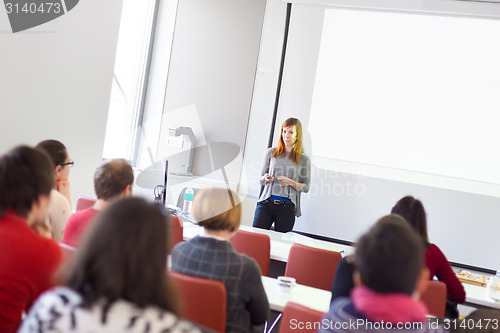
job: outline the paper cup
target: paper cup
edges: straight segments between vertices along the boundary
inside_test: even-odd
[[[292,277],[280,276],[277,279],[277,283],[281,291],[285,292],[289,292],[295,287],[296,283],[296,279]]]

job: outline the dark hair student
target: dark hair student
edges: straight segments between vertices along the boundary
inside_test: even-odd
[[[57,140],[53,140],[49,139],[50,140],[44,140],[37,144],[36,149],[43,149],[50,157],[56,167],[64,164],[68,158],[68,152],[66,146],[61,142]]]
[[[68,201],[69,205],[71,205],[70,187],[69,179],[70,168],[73,168],[74,163],[70,158],[66,146],[58,140],[45,140],[37,144],[36,149],[40,149],[44,151],[49,155],[52,160],[54,164],[54,172],[56,177],[56,181],[54,189],[61,193]]]
[[[0,156],[0,306],[0,331],[5,333],[16,332],[24,312],[28,310],[40,294],[54,286],[52,277],[60,263],[62,255],[59,245],[51,239],[44,237],[51,228],[45,223],[50,203],[50,195],[54,182],[53,164],[46,153],[27,146],[18,146]]]
[[[403,218],[397,215],[389,215],[383,217],[374,224],[367,233],[360,238],[356,245],[355,255],[356,269],[364,286],[379,293],[401,293],[411,295],[415,288],[417,280],[424,266],[424,261],[423,254],[424,248],[419,237],[411,228]]]
[[[444,282],[447,287],[447,306],[446,317],[450,318],[454,318],[458,316],[456,304],[465,302],[465,290],[462,284],[456,276],[447,259],[440,249],[434,244],[429,242],[427,227],[427,221],[425,209],[421,201],[411,196],[405,196],[398,201],[391,210],[391,213],[403,217],[412,228],[420,237],[421,242],[424,244],[424,262],[429,271],[429,279],[433,279],[435,275],[438,280]],[[337,268],[334,282],[332,285],[332,300],[339,296],[349,295],[353,287],[353,283],[351,277],[357,263],[343,258]]]
[[[33,204],[38,198],[41,195],[48,197],[54,184],[53,164],[45,153],[27,146],[20,146],[11,150],[0,158],[0,217],[3,217],[5,213],[10,210],[14,211],[20,217],[26,218],[31,209]]]
[[[70,183],[69,180],[70,168],[73,167],[74,163],[70,158],[66,146],[58,140],[44,140],[37,144],[36,149],[46,152],[50,157],[54,165],[53,172],[56,178],[51,193],[51,203],[48,216],[48,223],[51,228],[51,237],[56,241],[60,242],[62,238],[67,221],[72,212],[71,203]]]
[[[422,238],[427,245],[429,242],[428,237],[427,226],[426,213],[422,203],[420,200],[416,199],[412,196],[405,196],[398,201],[392,209],[391,212],[393,214],[397,214],[405,218],[412,226],[418,233]]]
[[[295,118],[289,118],[283,122],[277,146],[273,148],[268,149],[266,153],[260,178],[260,182],[263,188],[258,201],[254,217],[253,226],[269,230],[274,222],[275,230],[281,232],[287,232],[292,230],[295,222],[295,217],[301,216],[300,202],[301,192],[309,192],[310,178],[310,159],[304,152],[302,140],[302,126],[300,121]]]
[[[438,280],[444,282],[447,287],[447,297],[448,301],[447,308],[447,317],[455,317],[459,315],[456,309],[456,303],[464,303],[466,297],[464,288],[462,284],[456,276],[449,262],[446,257],[437,245],[429,242],[426,213],[422,202],[412,196],[405,196],[398,201],[392,209],[391,213],[403,216],[420,236],[425,245],[425,263],[430,272],[430,279],[436,276]]]
[[[420,237],[406,221],[401,216],[393,214],[380,218],[357,242],[354,256],[356,264],[356,268],[353,277],[355,285],[350,298],[343,297],[335,299],[323,322],[320,333],[344,332],[351,331],[372,333],[383,331],[408,332],[445,332],[436,322],[432,327],[427,317],[428,311],[424,303],[415,296],[424,292],[427,285],[428,271],[425,267],[423,257],[424,245]]]
[[[167,215],[163,207],[149,203],[139,198],[125,198],[111,204],[98,216],[85,235],[65,278],[64,287],[57,288],[43,295],[37,302],[26,318],[20,332],[28,332],[37,331],[49,323],[55,328],[67,332],[72,324],[72,332],[103,330],[111,332],[123,331],[125,327],[136,325],[135,329],[148,327],[155,332],[172,329],[185,329],[189,332],[199,332],[197,328],[177,317],[177,305],[175,295],[166,273],[168,232]]]

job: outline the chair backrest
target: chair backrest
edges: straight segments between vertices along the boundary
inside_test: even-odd
[[[341,258],[341,254],[338,252],[330,251],[311,247],[296,243],[294,243],[291,247],[286,265],[285,276],[294,277],[297,283],[325,290],[330,290],[333,282],[337,265]]]
[[[169,218],[169,244],[168,253],[170,254],[173,247],[178,243],[183,241],[183,226],[181,220],[176,216],[170,215]]]
[[[428,281],[426,291],[420,296],[421,300],[425,303],[428,309],[430,314],[434,316],[444,318],[446,309],[447,289],[445,283],[438,281]]]
[[[180,302],[181,316],[188,320],[205,327],[218,332],[225,332],[226,322],[226,315],[227,303],[226,290],[224,284],[219,281],[206,279],[190,276],[176,272],[170,271],[169,275],[174,285],[176,285],[180,295]]]
[[[76,210],[77,211],[86,209],[92,207],[97,200],[97,199],[92,198],[83,196],[80,196],[77,201]]]
[[[231,242],[237,252],[245,254],[255,259],[261,270],[262,275],[267,276],[269,275],[270,263],[270,238],[268,235],[241,230],[238,230],[234,236],[230,238],[230,242]]]
[[[67,260],[70,259],[76,254],[77,248],[74,247],[66,244],[64,243],[59,243],[59,245],[61,249],[63,257],[63,260]]]
[[[281,320],[280,324],[279,333],[285,333],[308,332],[313,333],[318,331],[320,327],[323,316],[324,317],[325,313],[304,306],[293,302],[288,302],[285,306]],[[299,323],[304,324],[303,326],[298,326]]]
[[[64,243],[59,243],[60,248],[62,253],[62,259],[63,261],[59,268],[59,272],[58,275],[63,281],[68,276],[68,272],[70,267],[71,267],[76,254],[77,248],[71,246]]]

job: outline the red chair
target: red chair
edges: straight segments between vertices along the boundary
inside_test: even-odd
[[[323,312],[312,309],[293,302],[288,302],[285,306],[283,311],[280,326],[279,333],[291,333],[302,332],[300,333],[308,332],[313,333],[318,331],[321,326],[321,321],[325,314]]]
[[[169,244],[168,253],[170,254],[172,250],[173,247],[178,243],[183,241],[183,226],[181,220],[176,216],[170,215],[169,220]]]
[[[66,244],[64,243],[59,243],[60,248],[61,248],[63,260],[67,260],[72,259],[75,254],[76,254],[77,248],[74,247]]]
[[[169,275],[180,294],[180,302],[181,316],[186,319],[202,326],[218,332],[225,332],[226,322],[226,313],[227,303],[226,290],[224,284],[219,281],[206,279],[190,276],[176,272],[170,271]]]
[[[59,278],[61,282],[65,280],[65,279],[68,275],[69,270],[72,265],[74,259],[76,254],[77,248],[71,246],[64,243],[59,243],[60,248],[62,253],[62,263],[59,268],[58,278]]]
[[[240,229],[234,236],[230,238],[230,241],[237,252],[245,254],[255,259],[260,268],[262,275],[267,276],[269,275],[270,265],[270,239],[268,235],[257,233],[245,231]]]
[[[445,315],[446,307],[447,291],[446,284],[440,281],[428,281],[427,286],[425,291],[420,298],[426,305],[430,314],[434,316],[443,318]]]
[[[93,206],[97,200],[97,199],[92,198],[83,196],[80,196],[77,201],[76,210],[76,211],[83,210],[89,208]]]
[[[334,278],[337,265],[341,258],[341,254],[338,252],[330,251],[311,247],[296,243],[294,243],[291,247],[286,265],[285,276],[294,277],[297,283],[313,287],[330,291]]]

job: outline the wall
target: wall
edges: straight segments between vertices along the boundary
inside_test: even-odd
[[[267,150],[278,81],[285,27],[286,9],[286,3],[279,0],[268,0],[266,6],[256,74],[255,78],[251,109],[244,152],[243,165],[239,183],[239,191],[247,195],[243,202],[242,217],[242,224],[252,225],[255,209],[260,188],[259,177],[265,152]]]
[[[95,168],[100,165],[109,103],[122,0],[99,1],[95,0],[81,1],[70,11],[55,20],[22,32],[12,34],[4,5],[0,11],[0,44],[2,48],[0,55],[0,101],[1,105],[0,128],[0,152],[4,152],[15,145],[22,144],[34,145],[42,140],[50,138],[61,140],[67,147],[71,158],[76,162],[70,176],[73,207],[79,195],[95,196],[92,181]]]
[[[156,145],[149,145],[156,161],[165,159],[173,154],[167,143],[168,127],[188,126],[192,128],[196,137],[196,146],[200,147],[194,156],[193,171],[194,177],[172,177],[168,187],[172,192],[170,197],[176,199],[176,195],[182,187],[190,185],[217,184],[224,187],[226,180],[232,188],[236,189],[240,176],[254,82],[266,1],[228,0],[179,0],[165,90],[162,119],[157,118],[159,95],[157,88],[153,88],[157,97],[154,102],[151,98],[146,115],[149,121],[156,118],[156,123],[147,124],[153,134],[161,121],[159,137]],[[140,162],[147,166],[149,153],[143,145],[140,153]],[[207,143],[222,142],[224,146],[218,152],[212,147],[203,151]],[[209,178],[208,180],[196,179],[200,177]],[[148,132],[148,141],[152,137]],[[224,164],[223,171],[219,165]],[[160,79],[158,84],[163,84]]]

